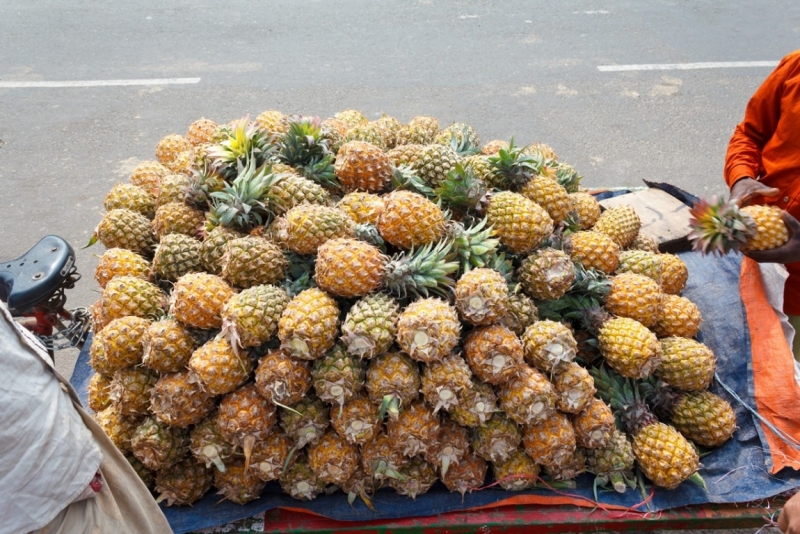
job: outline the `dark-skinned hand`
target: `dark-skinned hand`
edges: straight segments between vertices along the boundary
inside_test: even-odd
[[[744,252],[745,255],[760,263],[792,263],[800,261],[800,222],[792,216],[786,212],[782,210],[781,215],[789,231],[789,240],[783,245],[769,250],[751,251]]]
[[[752,178],[743,178],[735,182],[730,192],[730,200],[734,202],[741,207],[746,206],[760,199],[758,197],[773,197],[780,194],[780,190],[776,188],[771,188],[766,186],[762,183]]]
[[[800,492],[791,497],[786,503],[778,518],[778,527],[784,534],[800,534]]]

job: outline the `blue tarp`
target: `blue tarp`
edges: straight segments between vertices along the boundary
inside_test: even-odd
[[[302,508],[336,520],[357,521],[432,515],[491,504],[521,493],[494,488],[467,494],[464,499],[457,493],[450,493],[439,483],[415,501],[386,490],[379,491],[372,500],[377,511],[371,511],[358,500],[351,507],[341,492],[305,503],[284,495],[277,483],[270,483],[261,498],[244,506],[223,502],[212,492],[191,507],[163,508],[176,534],[228,523],[280,506]],[[652,511],[697,504],[748,502],[777,495],[800,485],[800,474],[788,468],[774,476],[768,473],[769,458],[763,452],[768,449],[760,426],[749,411],[733,399],[715,382],[711,390],[730,401],[735,408],[739,427],[732,440],[703,457],[701,473],[709,490],[686,483],[671,491],[656,489],[652,504]],[[698,253],[688,252],[680,255],[689,268],[690,276],[684,295],[699,306],[704,319],[700,339],[712,349],[718,359],[718,378],[751,406],[755,408],[753,376],[750,360],[750,341],[745,318],[745,311],[739,293],[740,256],[733,255],[720,258],[701,257]],[[86,404],[87,388],[92,371],[89,365],[88,345],[80,355],[71,381]],[[643,501],[639,491],[629,490],[624,496],[613,492],[602,492],[598,499],[603,503],[630,507]],[[578,488],[567,493],[593,499],[591,476],[583,475],[577,480]],[[553,495],[549,490],[530,490],[530,494]]]

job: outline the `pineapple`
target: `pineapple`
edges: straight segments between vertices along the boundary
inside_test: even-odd
[[[288,467],[294,459],[293,441],[280,430],[271,433],[266,439],[257,442],[251,454],[251,464],[254,468],[255,474],[262,480],[266,482],[279,479],[283,473],[284,466]]]
[[[684,436],[673,427],[660,422],[641,400],[637,386],[630,381],[622,379],[602,368],[593,374],[601,397],[608,402],[619,417],[626,431],[632,439],[632,448],[639,467],[655,486],[667,489],[674,489],[682,482],[690,478],[698,479],[699,457],[695,448]]]
[[[337,344],[321,358],[316,360],[313,365],[312,372],[313,385],[318,398],[325,402],[338,405],[340,411],[344,404],[363,389],[365,380],[365,369],[358,358],[347,353],[343,345]]]
[[[476,427],[484,424],[490,419],[497,410],[498,399],[491,385],[473,380],[471,387],[458,395],[458,403],[450,413],[451,417],[459,424],[466,427]]]
[[[341,145],[336,156],[335,171],[337,177],[347,191],[362,191],[375,193],[384,190],[390,183],[393,175],[389,158],[381,148],[370,143],[359,140],[351,140]]]
[[[522,337],[523,349],[525,358],[529,363],[545,373],[555,374],[568,363],[575,358],[577,351],[577,344],[570,329],[563,324],[548,320],[542,320],[534,323],[528,327]]]
[[[210,468],[212,465],[220,471],[225,471],[225,466],[224,461],[233,456],[237,449],[235,446],[227,442],[220,430],[216,413],[212,413],[192,429],[189,438],[189,450],[196,459],[204,463],[205,466]]]
[[[592,228],[593,231],[605,234],[609,236],[622,248],[629,246],[637,236],[641,227],[641,221],[632,206],[626,205],[618,205],[605,210]]]
[[[146,257],[151,257],[155,241],[155,235],[149,220],[140,213],[126,209],[112,209],[104,215],[94,231],[89,243],[91,246],[99,240],[107,249],[116,248],[126,249]]]
[[[307,452],[309,466],[319,480],[329,484],[341,484],[347,481],[356,471],[359,461],[359,448],[341,437],[334,430],[329,430],[317,442],[310,445]]]
[[[135,457],[141,461],[148,468],[156,471],[170,467],[183,459],[188,453],[188,432],[184,429],[168,426],[161,423],[153,417],[147,417],[131,436],[131,449]]]
[[[161,186],[157,196],[155,198],[155,206],[157,207],[172,202],[181,202],[186,201],[190,198],[186,191],[192,189],[193,181],[189,177],[179,174],[170,174],[163,178],[161,182]]]
[[[515,376],[523,365],[523,346],[520,340],[511,330],[501,325],[493,325],[474,329],[466,337],[464,341],[464,350],[465,358],[471,369],[481,381],[496,385],[501,385]]]
[[[257,285],[276,284],[285,278],[289,263],[279,247],[267,239],[255,236],[248,236],[229,240],[225,246],[223,255],[219,261],[222,277],[233,286],[246,289]]]
[[[628,250],[636,250],[654,253],[659,253],[659,245],[655,239],[647,234],[644,233],[640,230],[633,242],[628,246]]]
[[[389,352],[371,359],[366,376],[366,389],[370,399],[373,403],[381,405],[381,415],[388,410],[390,417],[395,418],[399,415],[401,406],[412,402],[418,398],[420,387],[420,374],[417,363],[402,352]]]
[[[340,209],[344,211],[358,224],[366,224],[377,225],[384,210],[385,206],[383,198],[375,194],[366,192],[355,191],[347,194],[342,197],[336,205]]]
[[[516,450],[508,459],[502,462],[492,462],[494,478],[502,488],[508,491],[520,491],[531,488],[535,486],[539,477],[540,467],[526,454],[520,450]]]
[[[662,349],[655,335],[641,323],[633,319],[621,317],[608,318],[601,312],[598,318],[600,325],[597,337],[600,350],[605,360],[612,369],[623,376],[630,378],[643,378],[648,376],[661,365],[662,355]]]
[[[119,276],[107,282],[102,294],[102,305],[105,316],[108,321],[129,316],[133,316],[145,318],[152,318],[162,314],[166,299],[164,295],[157,286],[134,276]]]
[[[611,289],[606,296],[605,307],[609,313],[622,317],[627,317],[636,320],[645,326],[650,327],[656,323],[661,305],[662,294],[660,286],[650,278],[630,272],[625,272],[611,278]]]
[[[447,176],[450,171],[455,168],[460,161],[460,156],[448,145],[444,145],[435,143],[426,145],[416,153],[409,163],[412,170],[422,179],[424,183],[432,188],[440,186]]]
[[[247,381],[253,369],[253,362],[247,355],[237,355],[232,345],[226,338],[210,340],[194,351],[189,361],[188,367],[196,373],[201,380],[206,391],[213,395],[222,395],[232,392]]]
[[[370,496],[376,492],[379,487],[379,483],[365,473],[364,469],[359,465],[354,474],[346,481],[339,485],[340,489],[348,495],[348,503],[352,506],[356,498],[360,497],[366,506],[371,510],[376,511],[372,503]]]
[[[542,248],[532,253],[523,260],[517,273],[518,278],[523,291],[529,296],[538,300],[554,300],[562,298],[570,288],[575,278],[575,270],[571,258],[563,251],[551,248]]]
[[[498,272],[492,269],[484,268],[478,268],[470,271],[461,276],[455,287],[455,305],[462,320],[474,325],[488,325],[496,323],[506,314],[508,307],[508,286],[504,277]]]
[[[101,298],[97,300],[89,307],[91,330],[97,335],[111,320],[107,315],[105,308],[103,306],[102,295]]]
[[[261,113],[252,121],[257,127],[271,135],[280,135],[284,134],[288,131],[290,123],[290,118],[279,111],[270,109]]]
[[[496,140],[498,139],[487,142],[481,149],[481,154],[486,155],[493,155],[498,153],[502,149],[504,150],[509,148],[509,142],[502,140]]]
[[[441,428],[440,418],[434,411],[421,401],[411,402],[395,419],[390,419],[387,430],[388,437],[393,444],[401,450],[404,456],[411,457],[424,454],[438,442]]]
[[[141,363],[143,355],[143,347],[142,338],[149,327],[150,321],[134,316],[128,316],[112,320],[103,330],[102,340],[104,357],[110,369],[118,370],[127,368]]]
[[[578,215],[578,219],[581,230],[588,230],[594,226],[601,214],[601,209],[599,204],[595,197],[588,193],[579,191],[568,194],[572,203],[572,207]]]
[[[364,443],[361,450],[361,466],[367,475],[380,482],[390,479],[398,479],[403,477],[399,472],[409,461],[402,453],[402,451],[392,443],[387,434],[381,431],[375,435],[372,439]]]
[[[103,202],[103,206],[107,212],[117,209],[125,209],[137,212],[149,219],[154,218],[155,208],[155,200],[151,194],[145,189],[131,184],[119,183],[114,186],[106,196]]]
[[[387,146],[383,131],[378,125],[373,122],[369,122],[365,124],[360,124],[348,129],[344,138],[344,144],[340,146],[339,153],[348,144],[354,142],[363,142],[372,146],[379,150],[383,156]]]
[[[446,355],[441,361],[432,362],[425,366],[421,379],[421,392],[427,403],[432,406],[435,414],[443,408],[447,411],[451,410],[458,402],[458,394],[470,387],[472,374],[469,367],[461,357],[455,354]]]
[[[324,206],[315,204],[302,204],[292,208],[281,218],[276,220],[273,226],[272,235],[275,240],[287,248],[299,254],[308,255],[316,253],[318,248],[330,239],[346,237],[353,237],[355,233],[355,223],[346,212],[335,207]]]
[[[183,324],[191,327],[207,329],[215,329],[222,327],[222,319],[221,315],[224,304],[236,293],[221,277],[205,273],[189,273],[179,278],[174,285],[170,299],[170,314]]]
[[[236,230],[222,226],[218,226],[207,232],[201,246],[200,257],[203,265],[206,271],[211,274],[220,275],[222,269],[221,260],[224,254],[227,243],[231,240],[245,236]]]
[[[320,185],[309,179],[299,176],[293,172],[276,174],[270,185],[268,195],[269,207],[276,216],[280,216],[297,206],[305,204],[328,205],[331,200],[330,194]],[[277,165],[273,165],[273,172],[278,172]],[[348,214],[352,215],[349,211],[345,210]]]
[[[223,495],[225,499],[230,501],[236,504],[243,505],[260,497],[266,484],[257,474],[254,470],[248,470],[247,461],[235,460],[229,464],[224,472],[218,470],[214,472],[214,487],[219,490],[217,495]]]
[[[586,463],[587,471],[595,474],[600,484],[610,484],[619,493],[625,493],[627,487],[635,487],[633,470],[635,458],[631,444],[625,435],[614,427],[610,440],[605,446],[586,450]]]
[[[227,227],[242,232],[248,232],[257,226],[266,225],[272,220],[272,214],[265,202],[269,190],[275,179],[269,166],[257,167],[255,158],[249,158],[247,163],[230,183],[223,186],[221,190],[215,190],[208,193],[211,206],[206,216],[205,229],[209,230],[219,226]]]
[[[217,139],[219,127],[215,121],[203,117],[194,121],[188,128],[186,138],[192,145],[196,146],[215,142]]]
[[[173,282],[185,274],[203,271],[200,253],[202,245],[200,241],[192,237],[181,234],[170,234],[162,237],[155,251],[152,267],[157,278]]]
[[[185,368],[196,346],[194,339],[190,332],[174,319],[168,318],[150,324],[143,338],[143,353],[142,362],[144,366],[161,374],[177,372]]]
[[[518,254],[526,254],[531,252],[550,236],[553,230],[553,221],[545,210],[534,202],[520,194],[509,191],[502,191],[493,195],[486,211],[486,215],[489,225],[493,227],[502,244],[506,246],[511,252]]]
[[[416,157],[417,153],[423,149],[425,145],[418,143],[410,143],[406,144],[399,144],[394,148],[388,151],[387,154],[392,164],[397,168],[403,166],[407,167],[410,171],[410,164]]]
[[[125,458],[134,470],[140,479],[150,491],[153,491],[157,474],[152,470],[148,468],[131,453],[124,453]]]
[[[281,341],[281,347],[289,351],[294,357],[306,360],[313,360],[319,358],[334,345],[339,325],[339,308],[335,300],[325,292],[317,288],[311,288],[301,292],[290,301],[284,310],[279,321],[278,337]]]
[[[674,337],[693,338],[699,333],[702,317],[698,307],[688,299],[679,295],[663,294],[661,304],[656,322],[651,328],[658,337]]]
[[[460,460],[458,464],[452,465],[449,470],[441,475],[441,479],[447,488],[452,492],[458,491],[463,497],[467,492],[471,492],[483,486],[486,476],[488,468],[487,462],[482,458],[472,453],[466,455]]]
[[[443,300],[434,298],[418,300],[408,305],[400,314],[397,325],[397,343],[411,358],[424,363],[440,361],[458,345],[461,328],[456,309]]]
[[[512,293],[509,297],[507,314],[500,320],[500,324],[508,328],[517,335],[522,335],[528,326],[539,319],[538,314],[538,310],[532,299],[522,293]]]
[[[112,401],[110,395],[110,391],[112,383],[112,379],[97,372],[92,375],[88,388],[88,407],[94,412],[99,412],[111,405]]]
[[[383,197],[384,203],[384,208],[377,225],[381,237],[389,243],[403,249],[410,249],[438,242],[444,237],[446,228],[446,221],[444,213],[441,208],[418,193],[402,190],[396,190]]]
[[[322,135],[324,136],[328,143],[329,148],[332,153],[336,154],[344,142],[344,138],[347,132],[351,127],[348,123],[337,118],[326,118],[321,124]]]
[[[620,247],[610,236],[599,232],[591,231],[580,231],[567,236],[565,249],[570,255],[573,261],[578,263],[587,269],[593,268],[607,274],[613,273],[617,268],[619,263]]]
[[[177,427],[186,427],[198,423],[208,416],[214,409],[214,398],[204,390],[198,377],[189,371],[181,371],[175,373],[165,374],[157,381],[151,393],[151,411],[158,421]]]
[[[119,451],[124,453],[131,450],[131,438],[141,422],[141,418],[125,416],[119,413],[115,406],[112,405],[99,412],[94,415],[94,419],[113,443]]]
[[[209,490],[213,484],[213,471],[194,458],[186,458],[173,466],[156,473],[155,491],[159,496],[157,502],[165,500],[168,506],[177,505],[190,505],[204,496]]]
[[[150,404],[150,393],[158,378],[156,374],[142,366],[116,370],[108,395],[112,403],[116,406],[119,413],[129,416],[146,415]]]
[[[309,463],[305,455],[300,455],[293,465],[284,470],[279,480],[281,487],[285,493],[296,499],[304,501],[308,501],[312,500],[325,490],[326,485],[323,481],[319,480],[310,467]]]
[[[685,287],[688,279],[688,270],[684,262],[678,256],[671,254],[662,254],[662,277],[661,282],[663,292],[667,294],[679,295]]]
[[[257,390],[255,384],[250,383],[224,396],[220,402],[217,420],[220,431],[229,443],[242,447],[245,455],[245,471],[249,465],[252,451],[256,442],[267,438],[272,431],[277,419],[275,405],[260,395]]]
[[[518,375],[498,388],[498,399],[502,408],[512,420],[522,425],[534,425],[547,419],[555,410],[555,403],[556,397],[552,386],[543,373],[526,366],[522,366]]]
[[[663,356],[661,364],[656,371],[657,376],[671,386],[683,391],[700,391],[706,389],[714,379],[716,363],[715,355],[706,345],[691,339],[676,337],[670,337],[660,340]]]
[[[167,167],[156,161],[143,161],[138,164],[132,173],[129,179],[133,185],[141,187],[153,196],[157,196],[160,186],[161,180],[172,172]]]
[[[619,264],[617,268],[617,273],[630,272],[648,277],[660,284],[663,265],[662,260],[662,255],[652,252],[637,250],[623,250],[619,256]]]
[[[308,395],[298,402],[287,408],[281,408],[280,415],[280,424],[287,436],[295,442],[295,446],[298,450],[310,443],[314,443],[320,439],[330,424],[329,408],[321,401],[312,395]]]
[[[537,423],[528,425],[524,428],[523,437],[524,450],[537,464],[556,468],[567,464],[571,461],[577,445],[576,436],[568,417],[558,412],[553,412],[546,418]]]
[[[397,133],[396,140],[397,145],[419,144],[426,145],[432,143],[440,131],[438,120],[432,117],[424,116],[415,116],[404,126],[399,129]]]
[[[145,259],[137,253],[121,248],[111,248],[106,250],[97,262],[97,266],[94,272],[94,278],[101,288],[105,288],[108,281],[119,276],[133,276],[147,281],[150,277],[150,262]]]
[[[387,115],[383,115],[378,119],[373,122],[380,131],[381,131],[383,139],[387,149],[391,149],[395,147],[397,143],[397,133],[402,128],[402,124],[395,118]]]
[[[548,177],[542,176],[533,176],[530,180],[523,185],[519,190],[520,194],[533,201],[545,209],[555,225],[559,225],[566,220],[569,213],[573,208],[573,203],[566,189],[556,181]]]
[[[102,331],[94,334],[90,349],[90,365],[95,372],[106,377],[111,380],[116,369],[111,364],[106,357],[103,345],[103,339],[104,335]]]
[[[442,475],[446,475],[451,465],[458,464],[461,460],[470,451],[470,441],[468,432],[465,427],[459,425],[449,418],[445,416],[442,420],[438,439],[429,446],[424,455],[425,460],[436,468]]]
[[[522,433],[516,423],[511,420],[503,414],[497,413],[485,425],[475,428],[472,434],[472,447],[475,453],[486,460],[495,463],[501,463],[510,459],[519,448],[522,441]]]
[[[358,125],[365,124],[369,122],[363,112],[355,109],[348,108],[335,114],[334,118],[342,121],[348,125],[348,127],[353,127]]]
[[[263,163],[270,149],[270,139],[268,134],[260,129],[250,121],[249,116],[246,116],[221,129],[220,135],[221,141],[210,148],[207,152],[208,158],[214,168],[227,177],[231,177],[243,166],[252,165],[256,167]]]
[[[612,436],[612,432],[615,427],[615,418],[610,408],[600,399],[594,398],[587,404],[583,410],[572,418],[572,422],[576,438],[578,445],[587,449],[593,449],[603,447],[607,445]]]
[[[439,133],[436,137],[434,142],[440,144],[457,147],[459,154],[465,155],[468,154],[474,154],[478,152],[480,147],[480,139],[478,134],[474,127],[464,123],[453,123]]]
[[[342,405],[341,410],[334,410],[331,419],[331,424],[341,437],[354,444],[362,445],[373,438],[380,429],[380,413],[378,408],[365,394],[357,393]]]
[[[187,154],[191,152],[192,146],[187,138],[178,134],[171,134],[161,139],[156,146],[156,156],[159,162],[174,172],[179,172],[188,170],[186,166],[187,164]]]
[[[567,481],[574,480],[580,474],[586,471],[586,449],[578,446],[570,458],[562,464],[546,465],[542,466],[544,473],[553,480],[558,481]]]
[[[199,236],[205,221],[205,212],[191,207],[181,202],[171,202],[160,206],[156,209],[153,221],[153,229],[158,240],[169,234],[177,233],[195,237]]]
[[[556,395],[556,406],[559,411],[569,414],[576,414],[582,411],[587,404],[592,400],[596,391],[594,384],[594,380],[586,369],[574,362],[569,362],[558,371],[554,376],[552,382]]]
[[[286,350],[271,350],[260,359],[256,371],[256,388],[263,397],[278,405],[285,405],[294,404],[301,401],[311,387],[311,370],[308,362],[293,358]]]
[[[701,251],[705,254],[710,253],[722,255],[734,250],[749,251],[768,250],[785,244],[789,238],[789,231],[782,217],[782,210],[774,206],[756,205],[739,208],[735,203],[727,202],[721,198],[715,198],[710,202],[703,200],[692,208],[690,224],[693,230],[689,237],[693,242],[693,249]]]
[[[363,297],[353,304],[341,326],[341,340],[345,344],[347,352],[361,358],[370,358],[388,351],[395,339],[397,319],[399,315],[399,305],[396,300],[380,291]]]
[[[435,468],[421,457],[414,457],[404,464],[398,471],[398,478],[389,478],[389,484],[399,495],[408,496],[415,500],[417,496],[426,493],[433,485],[437,479]]]

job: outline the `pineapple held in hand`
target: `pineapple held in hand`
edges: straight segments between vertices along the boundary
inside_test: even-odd
[[[731,202],[727,202],[723,199],[713,199],[710,203],[704,200],[694,206],[691,211],[692,217],[690,221],[693,230],[689,237],[693,242],[694,250],[700,250],[705,254],[709,253],[723,255],[733,250],[752,251],[773,249],[786,243],[789,238],[789,232],[782,218],[780,209],[772,206],[757,205],[740,208]]]

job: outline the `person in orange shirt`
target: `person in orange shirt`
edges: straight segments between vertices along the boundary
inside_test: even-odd
[[[766,79],[752,97],[747,106],[744,119],[736,128],[727,149],[724,177],[730,189],[730,199],[741,205],[758,203],[773,205],[784,210],[782,214],[789,231],[789,239],[786,244],[771,250],[746,252],[748,256],[758,262],[784,263],[789,273],[784,290],[784,310],[796,332],[793,350],[796,359],[800,360],[800,223],[797,219],[800,215],[800,49],[787,55]],[[787,502],[779,517],[778,526],[783,533],[800,534],[800,492]]]
[[[795,338],[793,349],[796,358],[800,359],[800,223],[797,219],[800,215],[800,49],[787,55],[753,95],[746,108],[744,120],[737,126],[729,143],[725,161],[724,177],[730,189],[730,198],[740,205],[767,204],[781,208],[790,234],[789,241],[781,247],[763,251],[752,251],[745,254],[757,262],[784,263],[789,273],[784,292],[784,311],[798,334]]]

